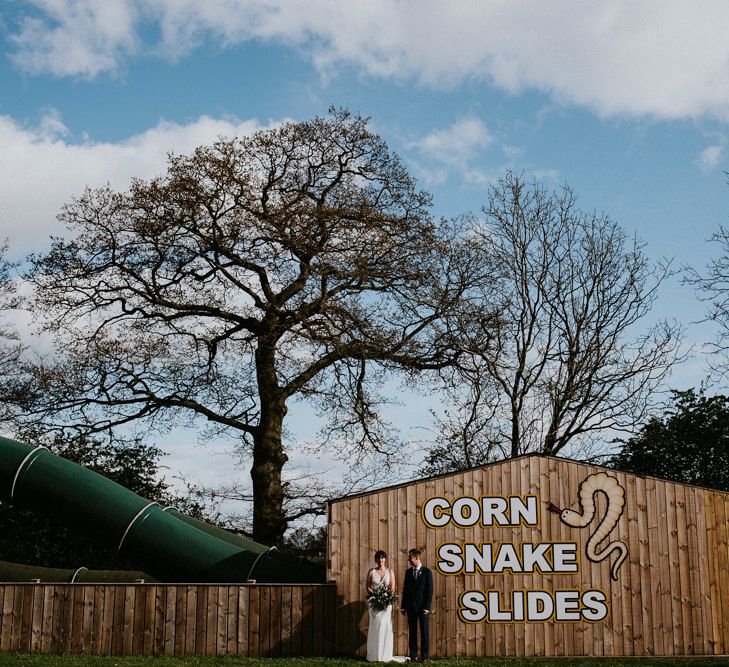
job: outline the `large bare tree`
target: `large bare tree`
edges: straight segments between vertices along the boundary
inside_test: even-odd
[[[643,418],[655,392],[679,355],[680,326],[663,320],[642,328],[668,270],[667,266],[650,264],[641,245],[605,215],[584,213],[577,208],[575,196],[569,187],[552,193],[539,184],[526,184],[523,177],[510,173],[490,189],[482,220],[474,220],[473,240],[485,260],[500,275],[498,286],[490,286],[504,303],[501,325],[485,351],[476,343],[449,378],[454,399],[441,422],[442,440],[431,452],[425,468],[431,471],[468,466],[495,458],[517,456],[526,452],[556,453],[585,436],[610,429],[630,429]],[[472,317],[463,332],[478,337],[482,334]]]
[[[170,156],[166,174],[150,181],[134,180],[126,193],[105,188],[87,191],[64,207],[59,219],[67,225],[71,241],[56,237],[50,251],[34,258],[29,278],[36,286],[32,307],[57,340],[59,362],[39,364],[32,369],[33,399],[26,404],[27,414],[49,426],[95,432],[142,420],[151,427],[165,428],[189,414],[237,436],[251,454],[254,538],[267,543],[280,543],[286,528],[284,466],[288,459],[282,433],[289,400],[309,397],[334,418],[329,431],[352,462],[368,451],[389,449],[386,426],[375,405],[370,373],[400,369],[410,372],[445,368],[461,353],[451,334],[450,319],[464,297],[489,276],[452,225],[434,222],[429,215],[430,196],[419,190],[380,137],[368,130],[366,119],[332,109],[331,115],[201,147],[189,156]]]

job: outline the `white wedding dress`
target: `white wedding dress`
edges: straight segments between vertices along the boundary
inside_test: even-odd
[[[404,662],[408,659],[403,656],[393,656],[393,641],[392,606],[388,606],[385,610],[374,612],[368,604],[369,612],[369,624],[367,640],[367,661],[395,662]],[[382,583],[390,585],[390,569],[385,571],[384,577],[380,578],[379,572],[372,569],[371,585],[373,589]]]

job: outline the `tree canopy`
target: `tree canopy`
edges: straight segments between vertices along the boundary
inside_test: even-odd
[[[729,490],[729,397],[724,395],[706,396],[703,391],[689,390],[683,391],[672,391],[672,402],[665,410],[662,416],[655,416],[646,422],[635,436],[621,442],[621,451],[608,459],[608,466],[639,474],[655,476],[683,483],[700,485],[723,490]]]
[[[643,325],[657,297],[659,287],[668,274],[668,266],[650,263],[641,244],[606,215],[579,210],[574,192],[568,187],[553,192],[510,172],[490,189],[482,219],[474,221],[471,240],[485,264],[496,274],[489,295],[475,302],[485,304],[495,300],[503,305],[497,328],[486,318],[470,317],[461,332],[465,340],[476,337],[448,377],[452,402],[441,422],[443,437],[430,452],[424,471],[441,472],[534,451],[554,455],[570,445],[610,429],[629,430],[642,421],[653,401],[655,391],[679,357],[681,327],[663,319],[649,326]],[[478,329],[481,320],[494,332],[491,338]]]
[[[49,252],[35,257],[28,278],[36,287],[30,306],[56,341],[56,356],[26,368],[27,385],[16,390],[26,418],[45,427],[95,433],[140,421],[161,430],[187,417],[207,421],[216,432],[232,435],[250,455],[253,503],[253,537],[265,543],[281,543],[287,524],[284,467],[288,459],[283,438],[287,402],[296,397],[310,399],[331,420],[327,434],[347,461],[363,460],[373,452],[389,452],[388,426],[377,408],[372,380],[382,373],[401,369],[410,374],[447,367],[463,353],[451,322],[474,289],[486,294],[491,273],[451,223],[434,221],[429,214],[430,196],[418,189],[398,159],[368,127],[368,120],[334,109],[331,115],[201,147],[189,156],[170,156],[166,174],[149,181],[135,180],[125,193],[106,188],[88,190],[65,206],[59,217],[69,231],[69,238],[56,238]],[[490,335],[485,324],[478,334]]]

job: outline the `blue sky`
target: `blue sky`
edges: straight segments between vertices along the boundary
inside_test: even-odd
[[[726,3],[580,2],[386,2],[187,0],[33,0],[6,0],[0,7],[0,235],[9,238],[14,257],[45,248],[49,234],[63,233],[53,217],[62,204],[86,186],[109,183],[122,190],[133,176],[150,177],[162,171],[167,151],[186,152],[221,135],[246,133],[290,119],[303,120],[338,105],[371,117],[373,126],[402,157],[421,186],[433,193],[435,213],[449,215],[480,209],[489,184],[510,167],[557,187],[568,182],[579,195],[582,208],[603,210],[646,242],[649,256],[702,267],[711,251],[705,239],[729,217],[729,187],[726,182],[729,105],[729,7]],[[692,292],[674,282],[666,287],[656,312],[689,325],[689,339],[700,346],[712,330],[689,324],[703,313]],[[703,360],[697,356],[674,374],[673,386],[685,387],[702,380]]]

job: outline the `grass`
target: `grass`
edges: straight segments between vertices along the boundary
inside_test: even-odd
[[[333,658],[246,658],[231,656],[220,657],[198,656],[164,657],[114,657],[67,655],[50,655],[7,653],[0,653],[0,667],[114,667],[306,667],[362,667],[368,663],[361,659]],[[436,658],[431,661],[433,667],[577,667],[583,666],[604,667],[666,667],[672,665],[687,667],[729,667],[729,657],[690,658],[472,658]]]

